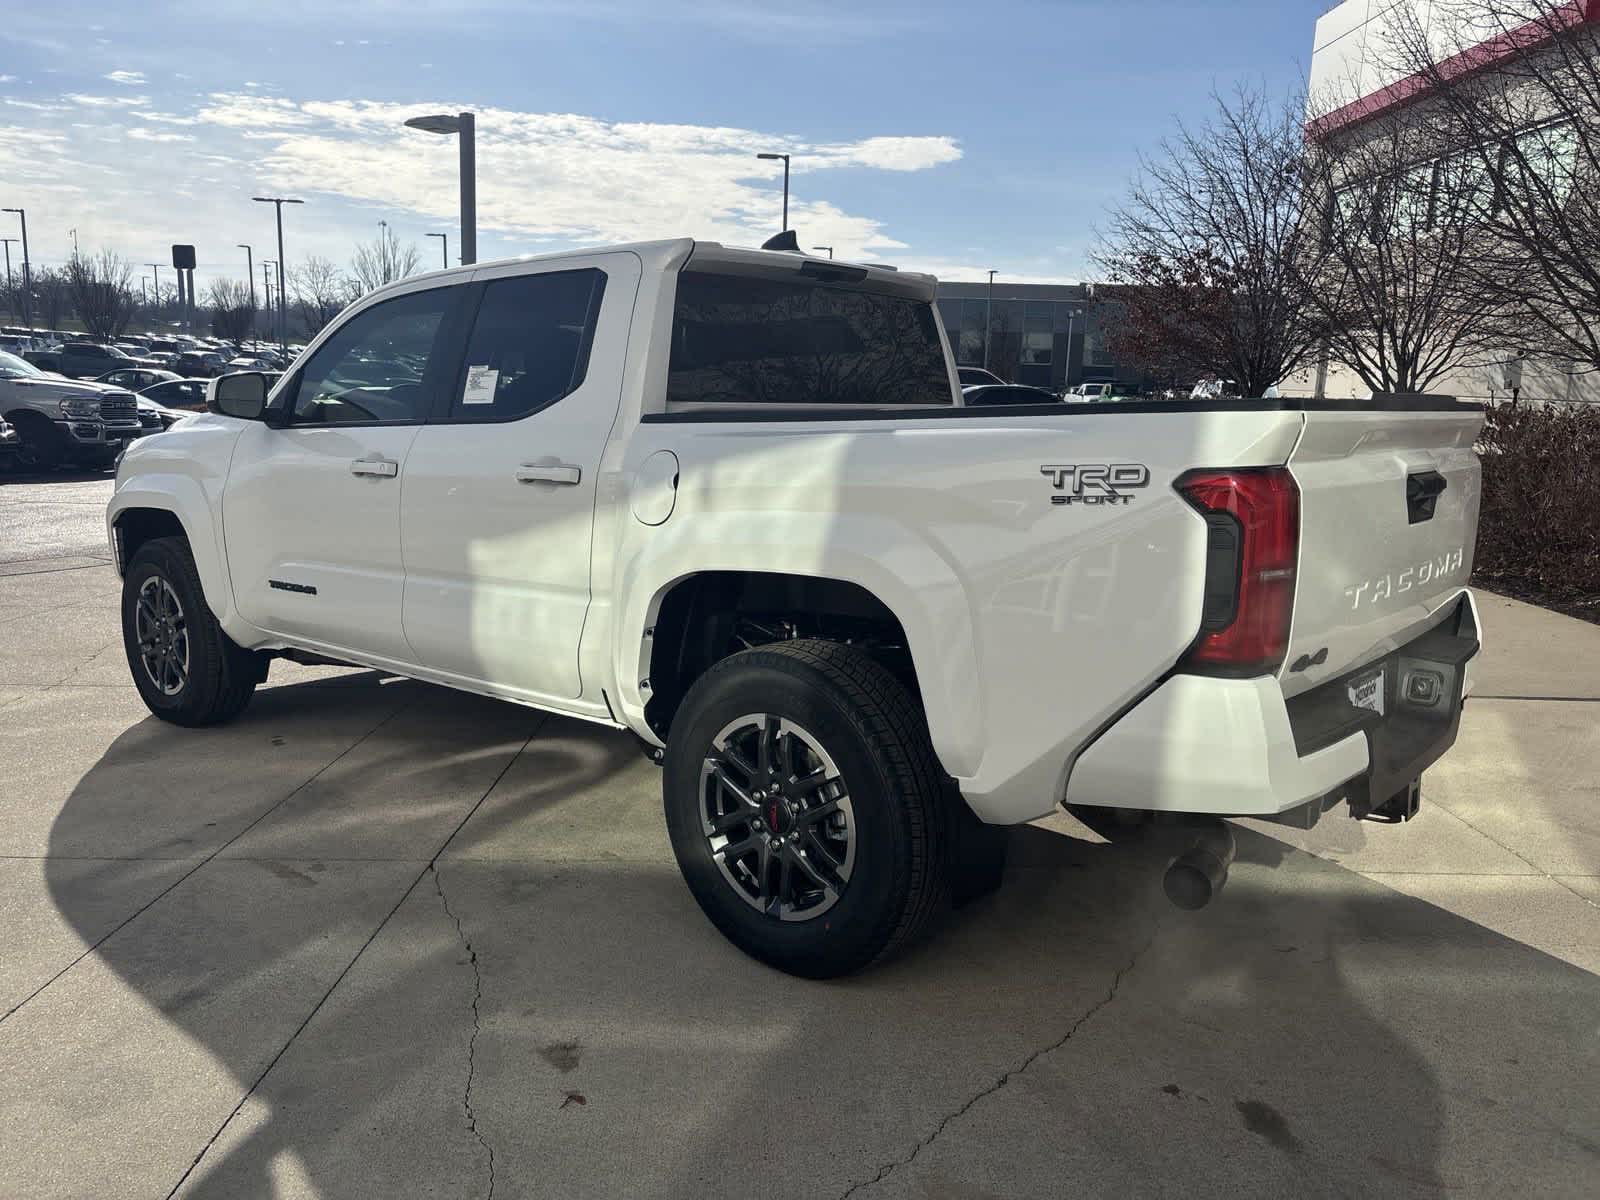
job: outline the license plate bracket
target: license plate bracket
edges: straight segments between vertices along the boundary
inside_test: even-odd
[[[1386,689],[1386,668],[1380,667],[1375,670],[1348,681],[1346,685],[1346,692],[1348,701],[1352,707],[1370,711],[1380,716],[1385,715]]]

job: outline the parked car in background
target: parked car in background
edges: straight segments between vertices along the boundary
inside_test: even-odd
[[[57,351],[44,351],[26,355],[27,360],[43,370],[75,379],[94,379],[113,370],[158,365],[145,358],[136,358],[113,346],[85,341],[68,341]]]
[[[68,460],[96,465],[109,465],[121,449],[146,431],[139,419],[136,398],[129,391],[100,383],[71,380],[44,370],[21,358],[0,351],[0,414],[15,428],[21,442],[18,452],[24,466],[49,467]]]
[[[962,388],[963,402],[964,407],[980,407],[1010,405],[1035,405],[1046,404],[1055,405],[1061,403],[1060,398],[1048,390],[1026,385],[1006,384],[981,384]]]
[[[192,378],[212,378],[225,373],[227,369],[226,360],[220,352],[200,349],[184,351],[178,355],[171,368],[180,375]]]
[[[1239,398],[1242,394],[1242,390],[1236,381],[1213,378],[1207,378],[1196,383],[1190,393],[1189,398],[1193,400],[1210,400],[1224,398]]]
[[[959,383],[964,388],[969,386],[1006,383],[999,376],[986,369],[978,367],[958,367],[957,371]]]
[[[174,378],[142,389],[141,396],[169,410],[197,412],[206,410],[207,380]]]
[[[1132,400],[1140,398],[1140,389],[1134,384],[1106,382],[1081,383],[1064,393],[1062,399],[1069,403],[1091,403],[1121,400]]]
[[[270,357],[263,355],[242,354],[229,360],[226,364],[226,373],[250,371],[273,370],[277,368],[276,356]]]
[[[183,378],[174,372],[152,367],[119,368],[99,377],[96,382],[107,383],[137,392],[158,383]]]
[[[161,432],[170,428],[183,418],[192,415],[191,411],[178,410],[166,406],[144,394],[140,394],[135,397],[141,425],[145,434]]]

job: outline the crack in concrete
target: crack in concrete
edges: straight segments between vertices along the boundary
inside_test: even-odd
[[[837,1200],[845,1200],[859,1191],[882,1182],[901,1167],[909,1165],[927,1148],[940,1138],[948,1127],[986,1098],[999,1092],[1041,1058],[1065,1046],[1089,1020],[1110,1004],[1116,997],[1124,979],[1154,944],[1157,931],[1153,928],[1150,937],[1114,975],[1106,993],[1077,1018],[1060,1038],[1028,1054],[1021,1062],[943,1117],[929,1134],[918,1141],[909,1154],[902,1158],[881,1165],[871,1178],[851,1183]]]
[[[493,1198],[496,1184],[494,1150],[479,1128],[472,1100],[476,1061],[476,1045],[481,1029],[482,974],[476,952],[464,929],[461,920],[452,910],[442,887],[442,879],[436,860],[430,867],[434,876],[435,887],[446,915],[454,923],[459,941],[467,953],[474,978],[474,990],[472,1002],[473,1029],[468,1043],[467,1074],[463,1097],[463,1108],[469,1130],[486,1153],[488,1168],[488,1197]]]
[[[1528,866],[1536,874],[1566,890],[1591,907],[1600,909],[1600,904],[1532,861],[1521,853],[1459,814],[1436,801],[1431,801],[1436,807]]]

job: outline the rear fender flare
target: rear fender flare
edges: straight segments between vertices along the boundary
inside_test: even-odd
[[[905,527],[880,518],[833,514],[820,526],[812,514],[721,512],[710,518],[673,523],[656,531],[637,554],[619,564],[619,621],[613,661],[622,719],[645,739],[657,741],[644,719],[651,643],[645,632],[654,626],[663,599],[678,582],[697,574],[714,571],[790,574],[848,582],[866,589],[893,613],[905,631],[935,751],[947,773],[963,778],[976,772],[984,743],[981,671],[969,593],[952,566],[928,543],[906,537]]]

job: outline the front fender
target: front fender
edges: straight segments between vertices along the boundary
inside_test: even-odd
[[[867,589],[897,617],[905,632],[920,687],[933,746],[947,772],[960,777],[975,773],[983,755],[982,686],[969,595],[952,567],[931,544],[908,536],[907,526],[879,516],[830,513],[820,522],[816,514],[720,510],[670,522],[635,543],[635,553],[619,565],[620,614],[614,666],[623,718],[636,731],[652,739],[642,713],[649,694],[639,686],[647,678],[650,646],[642,631],[654,626],[663,598],[676,583],[692,575],[714,571],[778,573],[844,581]]]

